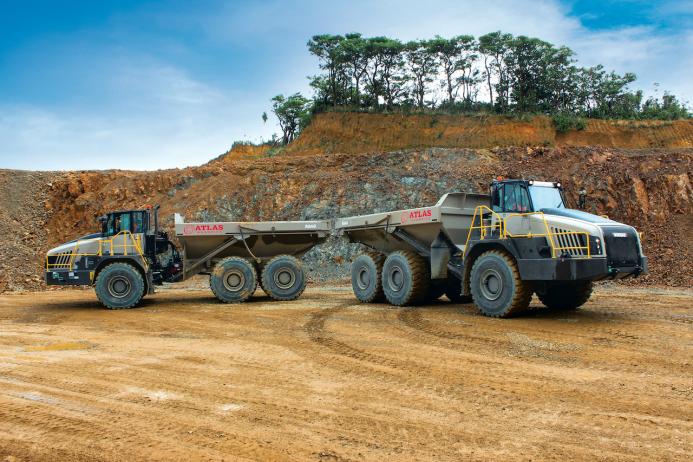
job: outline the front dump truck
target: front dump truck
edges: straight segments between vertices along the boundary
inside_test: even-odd
[[[90,285],[94,287],[98,299],[106,307],[112,309],[130,308],[138,305],[145,295],[153,293],[156,285],[183,281],[197,274],[209,274],[210,289],[220,301],[228,303],[245,301],[254,293],[258,285],[274,300],[293,300],[300,296],[306,286],[306,277],[299,259],[304,253],[328,237],[331,223],[327,221],[225,222],[185,223],[180,215],[175,214],[175,233],[181,247],[170,241],[168,235],[158,229],[158,208],[112,212],[101,218],[102,231],[66,243],[47,252],[45,264],[47,285]]]
[[[361,302],[387,301],[395,306],[414,305],[438,299],[444,294],[454,303],[474,302],[484,316],[507,317],[526,310],[534,292],[547,307],[554,309],[576,309],[589,299],[594,281],[609,278],[635,277],[647,271],[647,260],[642,253],[639,236],[632,227],[599,216],[565,208],[560,184],[520,180],[501,180],[492,182],[490,194],[447,193],[433,206],[336,219],[335,227],[337,233],[370,249],[353,260],[351,271],[352,289]]]

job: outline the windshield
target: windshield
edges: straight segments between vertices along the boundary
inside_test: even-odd
[[[529,185],[529,192],[531,196],[534,209],[536,211],[547,208],[565,208],[562,197],[558,188],[550,187]]]

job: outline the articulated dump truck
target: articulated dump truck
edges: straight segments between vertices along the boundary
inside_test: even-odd
[[[180,245],[180,249],[170,240],[168,235],[158,229],[158,207],[109,213],[100,219],[102,227],[101,232],[85,236],[50,250],[46,257],[46,284],[51,285],[93,285],[99,301],[109,309],[131,308],[139,304],[145,294],[152,294],[156,285],[182,281],[200,273],[209,275],[210,289],[221,302],[243,302],[253,294],[259,285],[274,300],[292,300],[298,298],[305,288],[306,278],[299,258],[314,246],[324,241],[330,235],[331,221],[216,222],[186,223],[179,214],[174,215],[175,233]]]
[[[634,228],[599,216],[566,208],[560,183],[500,179],[491,183],[490,194],[447,193],[434,206],[342,218],[335,223],[335,231],[352,242],[363,244],[371,250],[357,257],[352,264],[351,277],[354,294],[361,302],[377,302],[386,300],[395,306],[413,305],[437,299],[444,294],[454,303],[474,303],[484,316],[507,317],[527,309],[533,294],[537,294],[542,303],[552,309],[576,309],[590,298],[594,281],[638,276],[647,272],[647,258],[643,255],[639,236]]]
[[[490,194],[447,193],[434,206],[329,220],[307,221],[234,222],[185,223],[179,214],[174,215],[175,231],[180,249],[158,227],[158,208],[113,212],[101,218],[102,230],[49,250],[45,260],[47,285],[93,285],[100,302],[111,309],[134,307],[159,284],[182,281],[197,274],[208,274],[210,287],[218,299],[224,302],[245,302],[259,286],[274,300],[293,300],[300,296],[307,282],[299,257],[334,233],[371,249],[356,258],[351,267],[352,288],[360,302],[386,301],[396,306],[413,305],[440,298],[444,293],[453,303],[474,303],[485,316],[506,317],[526,309],[534,292],[547,307],[555,309],[575,309],[589,300],[594,280],[636,277],[647,272],[647,258],[643,255],[639,236],[634,228],[599,216],[566,208],[560,183],[500,179],[491,184]]]

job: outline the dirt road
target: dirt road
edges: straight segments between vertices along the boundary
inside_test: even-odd
[[[298,302],[276,303],[263,296],[241,306],[217,304],[207,290],[167,290],[148,299],[140,309],[117,311],[100,310],[91,291],[49,292],[0,296],[0,460],[377,460],[462,460],[466,459],[559,460],[686,460],[693,452],[693,291],[664,291],[627,288],[601,289],[581,312],[557,314],[538,309],[521,318],[505,320],[488,319],[475,314],[471,305],[455,306],[445,302],[412,310],[356,303],[348,287],[310,288]]]

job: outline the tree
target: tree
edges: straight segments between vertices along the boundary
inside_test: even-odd
[[[459,36],[448,39],[437,36],[430,42],[431,50],[436,53],[438,60],[443,72],[442,86],[446,92],[448,104],[454,104],[460,86],[464,83],[464,79],[459,79],[455,76],[467,65],[470,57],[467,53],[475,38],[468,36]]]
[[[421,108],[427,105],[448,110],[480,110],[477,97],[484,86],[490,105],[498,113],[543,113],[564,117],[638,118],[642,117],[665,118],[691,117],[687,105],[668,93],[643,100],[643,91],[632,91],[627,87],[636,79],[634,74],[607,73],[602,65],[586,68],[577,66],[573,50],[532,37],[511,35],[498,31],[480,36],[477,42],[471,35],[459,35],[449,39],[438,36],[430,40],[411,41],[405,44],[396,39],[382,36],[366,38],[357,32],[343,35],[314,35],[308,42],[309,51],[319,59],[320,72],[309,81],[315,95],[312,110],[317,111],[332,107],[348,105],[377,110],[413,105]],[[432,85],[436,78],[440,79],[440,87]],[[290,129],[287,137],[296,136]]]
[[[403,73],[404,69],[404,62],[403,55],[404,45],[398,40],[389,40],[380,44],[378,50],[381,57],[381,73],[383,96],[385,104],[388,109],[392,107],[397,99],[404,93],[404,85],[407,76]]]
[[[346,34],[345,39],[340,42],[339,51],[339,62],[344,64],[344,72],[350,84],[351,103],[359,107],[361,102],[360,84],[362,79],[366,73],[368,64],[365,48],[366,42],[359,33]]]
[[[691,118],[692,116],[684,103],[679,101],[674,95],[664,92],[660,102],[659,98],[655,97],[650,97],[644,102],[641,110],[640,117],[646,119],[652,119],[671,120],[687,118]]]
[[[518,36],[510,41],[510,50],[506,57],[508,79],[510,90],[510,95],[517,112],[540,112],[553,113],[559,109],[556,104],[556,94],[565,75],[570,73],[573,51],[566,47],[555,48],[552,44],[539,39],[522,36]]]
[[[292,141],[309,122],[311,114],[311,101],[302,96],[299,92],[287,97],[281,94],[272,98],[272,110],[278,120],[281,129],[283,133],[282,143],[287,144]]]
[[[499,31],[480,36],[478,48],[484,59],[485,75],[487,82],[491,106],[495,105],[493,93],[494,84],[491,84],[495,75],[495,86],[497,90],[497,105],[501,112],[505,112],[508,104],[508,89],[505,57],[509,52],[509,45],[512,39],[512,34],[504,34]]]
[[[325,81],[325,87],[331,105],[336,106],[344,103],[340,79],[344,76],[341,70],[341,56],[339,52],[339,45],[345,39],[340,35],[323,34],[313,36],[307,43],[310,52],[319,58],[320,62],[320,68],[327,71],[327,75]]]
[[[479,70],[475,68],[475,64],[478,58],[478,45],[472,36],[467,35],[458,37],[460,49],[460,54],[458,66],[462,74],[458,79],[460,85],[462,89],[462,97],[465,102],[472,102],[476,97],[477,92],[476,88],[480,80],[480,74]]]
[[[382,76],[382,69],[385,56],[384,50],[390,46],[390,39],[386,37],[374,37],[367,40],[363,50],[367,63],[365,74],[367,81],[367,89],[369,93],[369,102],[372,107],[378,108],[380,104],[380,97],[384,91],[384,84]]]
[[[435,73],[437,69],[436,55],[429,44],[429,41],[411,41],[406,44],[404,48],[404,52],[408,70],[411,74],[412,90],[415,103],[420,108],[424,107],[427,90],[427,85],[433,82]]]

